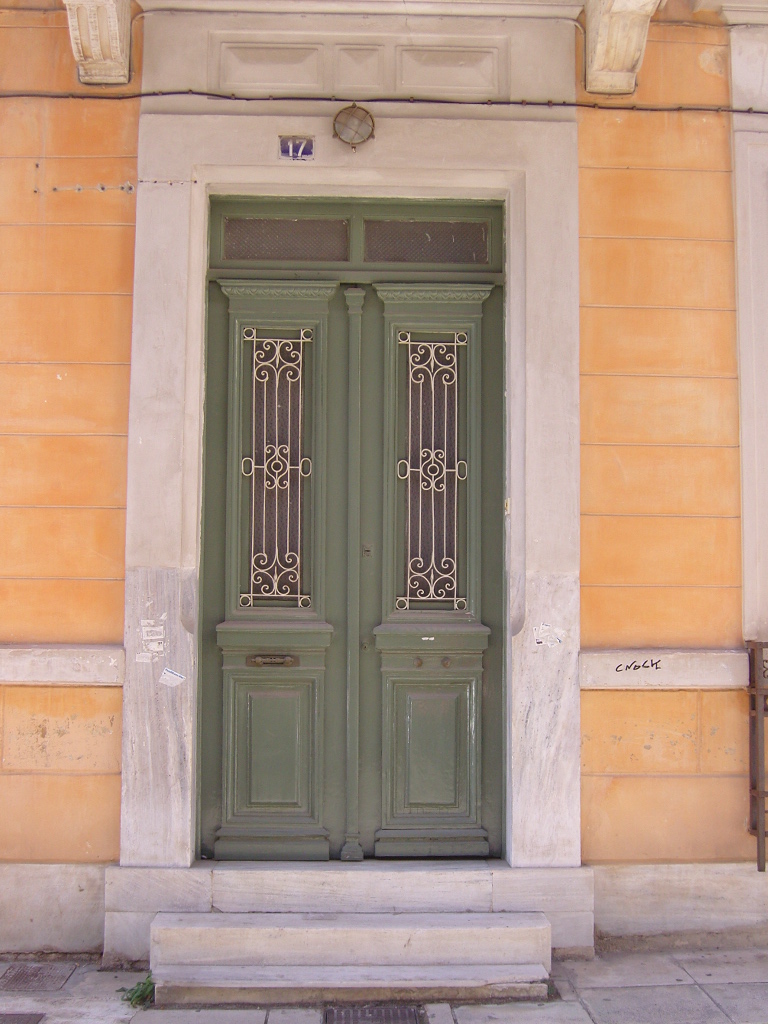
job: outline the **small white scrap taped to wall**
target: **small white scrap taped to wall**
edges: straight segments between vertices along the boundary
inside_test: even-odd
[[[159,678],[159,682],[169,687],[176,687],[186,678],[184,675],[166,667],[161,674]]]
[[[151,663],[166,655],[166,634],[165,623],[167,619],[167,611],[158,619],[140,619],[141,637],[141,651],[136,654],[136,663]]]
[[[563,642],[566,635],[566,631],[554,627],[550,624],[542,622],[540,626],[535,626],[533,630],[536,645],[543,645],[549,647],[555,647]]]
[[[177,686],[185,680],[187,676],[182,676],[180,672],[174,672],[173,669],[163,669],[160,675],[159,681],[165,686]]]

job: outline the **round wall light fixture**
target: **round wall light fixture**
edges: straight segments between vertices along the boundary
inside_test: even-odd
[[[342,108],[335,117],[333,124],[334,136],[338,138],[343,142],[351,146],[354,151],[357,146],[365,142],[373,136],[375,124],[372,114],[366,109],[353,103],[352,105]]]

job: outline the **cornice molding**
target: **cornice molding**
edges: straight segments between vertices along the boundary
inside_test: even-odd
[[[186,11],[197,10],[213,14],[219,13],[316,14],[362,15],[390,14],[416,16],[420,15],[488,17],[528,17],[577,18],[584,4],[573,0],[408,0],[407,13],[403,9],[403,0],[146,0],[141,4],[144,11],[182,9]]]
[[[588,92],[606,94],[631,94],[636,86],[636,77],[644,55],[650,20],[659,5],[659,0],[585,0],[586,26],[586,87]]]
[[[222,279],[218,282],[224,294],[230,297],[249,297],[273,299],[299,299],[303,298],[312,299],[328,299],[334,294],[338,287],[337,282],[232,282],[228,279]]]
[[[130,38],[130,0],[64,0],[67,11],[71,44],[78,67],[79,80],[85,84],[126,84],[129,80]]]
[[[459,285],[447,284],[442,286],[433,284],[426,284],[422,287],[418,284],[373,284],[376,291],[384,303],[405,302],[451,303],[477,302],[482,303],[490,294],[493,289],[492,285],[481,284],[475,285]]]
[[[768,0],[735,0],[722,3],[717,0],[698,0],[694,4],[694,10],[715,10],[719,12],[727,24],[734,25],[768,25]]]

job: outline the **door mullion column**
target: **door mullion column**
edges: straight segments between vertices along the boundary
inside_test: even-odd
[[[359,832],[359,767],[360,583],[361,531],[360,525],[361,435],[361,368],[362,310],[365,294],[364,289],[352,287],[345,290],[348,315],[349,349],[348,358],[348,485],[347,521],[348,537],[347,568],[347,679],[346,702],[346,813],[345,842],[341,852],[341,860],[358,861],[364,859]]]

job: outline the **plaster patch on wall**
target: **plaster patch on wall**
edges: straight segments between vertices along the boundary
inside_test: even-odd
[[[727,70],[727,62],[726,49],[723,47],[713,47],[704,50],[699,54],[698,59],[699,66],[704,72],[721,78],[725,77]]]
[[[6,713],[10,727],[6,729],[2,766],[5,770],[24,772],[75,771],[79,772],[116,773],[120,771],[120,729],[116,713],[104,707],[88,708],[62,713],[29,708],[17,701]]]

